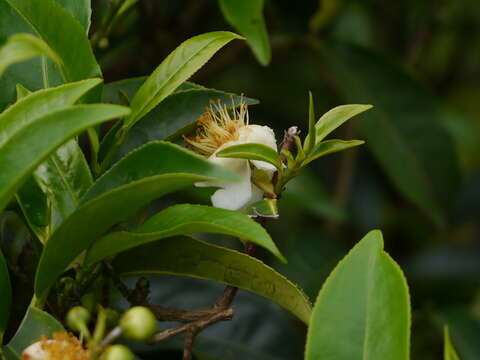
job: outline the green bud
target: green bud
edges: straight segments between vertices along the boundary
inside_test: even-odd
[[[87,325],[90,320],[90,314],[87,309],[81,306],[76,306],[69,310],[66,317],[66,322],[69,328],[77,332],[83,332],[87,327]]]
[[[119,321],[119,325],[123,332],[123,336],[128,339],[142,341],[147,340],[152,337],[156,330],[156,319],[152,312],[148,309],[144,307],[139,306],[135,306],[125,312]]]
[[[127,347],[123,345],[116,344],[108,347],[107,348],[104,352],[101,357],[101,360],[133,360],[136,358],[135,357],[131,350]]]
[[[94,313],[96,309],[96,298],[94,293],[86,293],[88,294],[84,294],[81,298],[80,301],[83,307],[85,307],[89,312]]]
[[[116,326],[119,320],[119,316],[118,312],[113,309],[109,308],[107,308],[105,309],[106,317],[106,324],[107,328],[112,328]]]

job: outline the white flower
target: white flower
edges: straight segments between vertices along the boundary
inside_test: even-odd
[[[196,138],[184,138],[194,149],[206,156],[212,162],[230,170],[239,176],[240,182],[213,182],[197,183],[196,185],[202,187],[217,187],[221,188],[212,195],[211,199],[213,206],[233,210],[238,210],[263,198],[263,191],[253,184],[251,179],[252,173],[251,166],[266,172],[271,177],[277,168],[264,161],[216,157],[217,152],[233,145],[248,143],[258,143],[268,146],[277,151],[277,147],[274,133],[272,129],[266,126],[248,125],[248,113],[247,106],[242,100],[238,108],[229,113],[225,105],[221,106],[220,102],[210,104],[207,111],[198,121],[199,127]]]
[[[53,339],[49,339],[43,337],[38,341],[25,348],[22,353],[22,360],[86,360],[90,359],[90,351],[82,347],[80,341],[75,337],[65,332],[57,332],[53,334]]]

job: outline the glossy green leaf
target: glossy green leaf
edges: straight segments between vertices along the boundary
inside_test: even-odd
[[[132,114],[126,122],[127,129],[132,126],[175,90],[179,86],[199,69],[222,47],[232,40],[241,38],[237,34],[221,31],[203,34],[193,37],[187,40],[180,45],[171,53],[167,57],[154,71],[140,88],[135,95],[131,102]]]
[[[121,160],[100,178],[96,182],[82,200],[81,204],[77,209],[57,230],[48,241],[41,257],[36,276],[35,292],[39,299],[43,297],[48,289],[62,272],[80,253],[86,249],[99,237],[112,226],[140,209],[151,201],[171,192],[200,181],[234,181],[238,179],[224,168],[216,166],[207,160],[174,144],[163,142],[152,142],[131,153]]]
[[[254,143],[245,143],[243,144],[233,145],[226,148],[220,151],[215,155],[218,157],[233,158],[237,158],[253,160],[257,160],[264,161],[273,165],[278,169],[282,169],[282,164],[279,155],[275,150],[268,146],[262,144]]]
[[[91,19],[90,21],[91,15],[91,0],[74,0],[76,1],[68,0],[54,0],[69,12],[73,17],[79,21],[85,31],[87,35],[89,30]]]
[[[329,44],[318,48],[339,88],[347,101],[357,101],[375,104],[375,110],[366,113],[358,123],[358,128],[365,139],[369,148],[399,191],[437,222],[442,221],[444,210],[451,202],[459,183],[458,163],[453,143],[442,122],[442,111],[428,92],[400,68],[388,62],[382,56],[357,47],[337,44]]]
[[[76,102],[81,96],[94,87],[101,83],[101,79],[89,79],[86,80],[68,84],[53,88],[38,91],[28,96],[21,99],[12,106],[0,114],[0,147],[18,131],[27,126],[38,118],[53,111],[61,109]]]
[[[129,109],[115,105],[96,104],[94,105],[77,105],[61,110],[55,111],[26,123],[21,123],[22,117],[6,116],[0,117],[0,124],[4,125],[2,120],[17,120],[15,131],[11,131],[11,136],[0,127],[4,136],[0,141],[0,161],[6,169],[0,175],[0,209],[2,209],[33,170],[53,151],[70,138],[90,127],[113,118],[129,115]],[[29,97],[23,98],[28,102]],[[8,131],[8,125],[12,124],[6,123]]]
[[[53,153],[46,161],[39,165],[35,172],[35,179],[31,178],[18,192],[17,199],[26,217],[30,227],[43,243],[51,229],[45,228],[52,209],[46,204],[47,200],[46,193],[51,201],[65,217],[69,213],[62,210],[70,203],[75,203],[74,198],[68,202],[69,197],[77,192],[79,198],[91,184],[91,175],[81,150],[76,141],[72,139]],[[39,92],[34,95],[24,104],[20,110],[13,113],[18,114],[24,111],[29,111],[28,122],[51,111],[64,108],[76,102],[88,90],[99,83],[100,79],[95,79],[68,84],[57,88]],[[43,187],[38,187],[39,182]],[[30,93],[27,89],[23,91]]]
[[[72,81],[101,76],[100,69],[96,61],[89,43],[85,30],[79,22],[64,8],[53,0],[5,0],[26,20],[31,27],[62,60],[63,64],[63,72],[67,81]]]
[[[48,203],[47,197],[36,181],[34,177],[30,176],[20,188],[16,195],[17,201],[30,228],[41,242],[45,243],[48,237],[51,209]]]
[[[303,166],[320,157],[333,153],[341,151],[357,146],[364,144],[364,141],[360,140],[338,140],[335,139],[323,141],[317,144],[312,150],[308,157],[304,160],[302,164]]]
[[[134,232],[113,232],[95,242],[87,254],[85,262],[88,264],[99,261],[108,256],[113,255],[125,250],[158,240],[177,235],[185,235],[197,233],[216,233],[230,235],[240,238],[245,241],[249,241],[267,249],[281,260],[286,261],[266,231],[262,226],[245,215],[236,211],[227,210],[213,207],[198,205],[183,204],[170,207],[153,216],[142,226]]]
[[[245,289],[269,299],[290,311],[305,323],[309,324],[311,313],[311,306],[308,300],[300,289],[280,274],[257,259],[236,251],[187,237],[174,237],[143,246],[126,252],[118,256],[113,264],[117,272],[122,275],[153,274],[171,274],[211,280]]]
[[[271,51],[267,31],[263,14],[264,0],[219,0],[220,6],[226,20],[241,33],[245,37],[247,42],[261,65],[268,65],[271,59]]]
[[[186,84],[182,84],[183,90],[177,89],[177,92],[169,96],[157,106],[148,114],[134,125],[130,130],[118,151],[115,160],[119,159],[130,151],[152,140],[175,140],[183,134],[190,132],[195,128],[195,121],[205,112],[205,108],[209,103],[210,100],[220,100],[229,108],[236,106],[243,100],[246,104],[251,105],[258,103],[255,99],[248,98],[225,92],[212,89],[201,88],[197,85],[186,88]]]
[[[35,171],[34,175],[38,183],[50,200],[52,204],[62,217],[65,218],[71,214],[78,205],[81,199],[93,183],[92,176],[85,158],[80,147],[75,139],[72,139],[48,157],[46,161],[39,165]]]
[[[30,34],[16,34],[9,38],[7,42],[0,48],[0,76],[3,74],[7,67],[18,62],[24,61],[36,56],[46,56],[58,64],[62,64],[61,60],[55,52],[41,39]]]
[[[410,332],[410,306],[407,284],[400,268],[383,250],[383,239],[380,231],[376,230],[367,234],[334,269],[324,284],[314,306],[311,324],[309,328],[306,349],[306,360],[322,359],[327,360],[349,360],[353,359],[376,360],[409,360]]]
[[[450,337],[448,326],[444,326],[444,360],[460,360],[460,358],[457,353],[454,347]]]
[[[346,105],[341,105],[334,108],[330,110],[320,117],[315,126],[316,130],[316,144],[323,140],[327,136],[336,129],[344,123],[349,120],[353,117],[366,111],[372,108],[372,105],[354,104],[350,104]],[[305,140],[305,147],[307,147],[310,141],[308,135]]]
[[[24,349],[34,342],[39,341],[42,336],[50,336],[55,332],[64,330],[63,326],[54,318],[49,314],[35,307],[30,306],[18,330],[7,346],[4,347],[8,360],[12,359],[21,359],[21,355]]]
[[[10,280],[9,276],[8,269],[5,259],[1,251],[0,252],[0,345],[2,342],[3,335],[6,329],[9,317],[11,304],[12,300],[12,294]]]

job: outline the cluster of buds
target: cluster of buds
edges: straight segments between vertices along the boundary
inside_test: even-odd
[[[97,322],[93,338],[90,334],[88,325],[91,318],[89,311],[83,307],[77,306],[68,311],[66,322],[70,329],[80,334],[80,339],[85,339],[87,343],[83,343],[75,335],[64,331],[53,333],[51,340],[44,336],[38,341],[25,348],[22,354],[22,360],[89,360],[93,358],[98,358],[102,360],[134,360],[135,356],[128,347],[118,344],[110,345],[111,342],[120,336],[128,340],[145,341],[151,338],[157,329],[156,320],[151,311],[144,307],[136,306],[126,311],[120,318],[117,325],[105,336],[104,331],[107,319],[106,311],[102,309],[102,315],[98,315]]]

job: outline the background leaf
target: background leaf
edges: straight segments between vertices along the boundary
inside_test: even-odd
[[[399,191],[418,206],[435,221],[441,221],[446,206],[450,203],[458,185],[458,167],[452,140],[441,123],[442,113],[430,95],[425,91],[403,71],[370,51],[356,47],[336,44],[319,48],[322,56],[347,100],[373,103],[376,109],[364,115],[358,126],[370,149]]]
[[[410,308],[407,284],[399,267],[383,250],[382,234],[378,231],[372,231],[365,236],[335,268],[322,287],[314,307],[311,325],[309,329],[306,350],[306,359],[334,359],[338,360],[357,359],[382,360],[380,359],[405,360],[409,359],[410,321]]]
[[[447,326],[445,326],[444,331],[444,360],[460,360],[460,359],[453,345],[449,334],[449,330]]]
[[[271,300],[290,311],[306,324],[310,322],[311,308],[308,300],[300,289],[281,275],[258,260],[245,254],[232,250],[210,244],[187,237],[177,237],[150,244],[128,251],[118,256],[113,265],[118,272],[123,275],[144,274],[171,274],[206,279],[232,285],[255,293]]]
[[[198,233],[216,233],[229,235],[237,237],[244,241],[249,241],[267,249],[281,260],[286,261],[264,228],[244,214],[234,211],[199,205],[182,204],[170,207],[151,217],[139,228],[134,232],[113,232],[95,242],[87,254],[85,262],[89,264],[131,248],[136,247],[157,240],[177,235],[184,235]]]
[[[214,165],[203,158],[173,144],[161,142],[152,142],[131,153],[119,162],[100,178],[96,182],[84,197],[80,206],[57,230],[49,240],[42,254],[36,275],[35,290],[36,295],[41,298],[66,267],[101,235],[112,226],[140,209],[151,201],[171,192],[199,181],[218,180],[236,180],[235,176],[223,168]]]
[[[7,326],[8,321],[9,317],[12,298],[11,286],[10,281],[7,264],[1,250],[0,251],[0,313],[0,345],[2,342],[3,335]]]
[[[231,0],[219,0],[220,6],[226,20],[242,34],[246,37],[246,40],[259,62],[264,66],[268,65],[271,59],[271,51],[263,14],[264,0],[245,0],[241,1]]]

